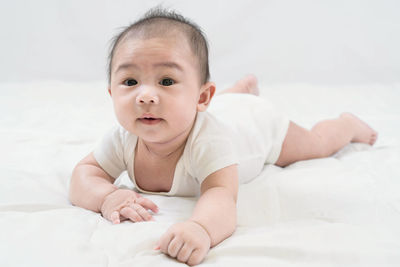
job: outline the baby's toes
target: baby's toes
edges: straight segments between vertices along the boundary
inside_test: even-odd
[[[377,138],[377,134],[375,131],[371,136],[371,138],[369,144],[372,145],[376,142]]]

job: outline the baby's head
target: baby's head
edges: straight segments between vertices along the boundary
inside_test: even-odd
[[[117,119],[125,129],[146,141],[158,143],[166,143],[180,136],[184,137],[188,135],[194,123],[197,112],[206,110],[215,91],[215,85],[209,81],[208,52],[207,41],[198,26],[174,12],[166,11],[160,8],[149,10],[144,17],[123,30],[113,41],[109,58],[109,92],[112,98]]]
[[[108,58],[108,82],[111,83],[112,73],[114,64],[113,59],[119,44],[130,38],[141,38],[145,39],[155,37],[161,37],[170,38],[174,36],[178,36],[182,38],[180,41],[184,42],[188,42],[190,48],[197,61],[200,81],[203,84],[209,81],[210,76],[208,58],[208,43],[203,32],[198,25],[174,11],[168,11],[158,7],[150,10],[141,18],[127,27],[121,32],[113,38],[110,51]]]

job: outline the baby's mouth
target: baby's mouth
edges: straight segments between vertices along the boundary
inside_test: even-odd
[[[161,118],[157,118],[152,116],[141,116],[143,117],[139,118],[139,121],[145,124],[152,125],[159,123],[162,119]]]

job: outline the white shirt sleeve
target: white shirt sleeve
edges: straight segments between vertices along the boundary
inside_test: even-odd
[[[116,179],[123,171],[127,169],[126,164],[124,160],[124,152],[123,147],[124,138],[123,133],[120,126],[116,126],[107,133],[97,145],[94,150],[93,153],[94,156],[99,165],[111,176]]]
[[[192,148],[191,159],[193,173],[196,178],[200,184],[211,174],[221,169],[238,163],[238,161],[232,148],[232,144],[227,140],[219,138],[218,139],[210,140],[196,143]]]
[[[200,184],[211,174],[221,169],[238,163],[238,158],[230,137],[225,133],[226,129],[221,126],[209,113],[198,113],[197,120],[191,136],[189,138],[189,150],[186,155],[188,158],[186,163],[189,172],[198,182]]]

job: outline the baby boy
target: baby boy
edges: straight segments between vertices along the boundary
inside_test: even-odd
[[[120,189],[112,183],[125,169],[138,191],[151,194],[182,196],[199,196],[191,218],[171,226],[156,244],[156,248],[181,262],[195,266],[204,259],[210,248],[232,235],[236,226],[236,201],[239,183],[249,181],[260,173],[265,163],[283,167],[297,161],[330,156],[352,141],[372,144],[376,141],[377,133],[357,117],[349,113],[343,113],[337,118],[319,122],[310,130],[302,128],[274,110],[269,103],[258,96],[257,83],[254,76],[248,76],[214,97],[217,86],[209,80],[208,51],[207,41],[197,25],[178,14],[158,8],[150,11],[143,18],[126,28],[114,39],[109,59],[109,80],[108,89],[119,125],[112,129],[92,152],[78,163],[73,172],[70,187],[70,199],[73,204],[99,213],[115,224],[127,219],[136,222],[153,220],[152,214],[159,212],[156,204],[132,190]]]

